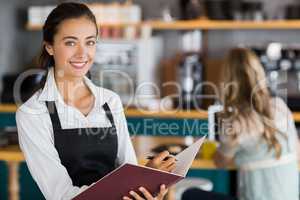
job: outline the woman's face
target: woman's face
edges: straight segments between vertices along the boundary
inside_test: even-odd
[[[46,49],[48,53],[54,57],[56,74],[63,77],[65,79],[75,79],[82,78],[88,71],[93,63],[95,54],[96,48],[97,31],[95,25],[92,21],[85,17],[79,17],[81,18],[69,19],[65,20],[59,25],[57,33],[55,34],[53,44],[46,44]]]

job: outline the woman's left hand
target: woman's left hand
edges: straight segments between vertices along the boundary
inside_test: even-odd
[[[228,157],[224,155],[220,152],[218,151],[220,150],[217,150],[214,155],[213,158],[215,165],[219,168],[225,168],[231,166],[235,165],[234,164],[234,158],[232,157]]]
[[[124,196],[123,199],[124,200],[163,200],[164,196],[167,194],[168,190],[165,186],[166,185],[161,185],[160,187],[160,191],[158,195],[159,196],[153,197],[152,194],[143,187],[140,187],[139,190],[143,195],[145,197],[142,197],[137,193],[134,191],[130,191],[130,193],[131,197]]]
[[[145,165],[148,167],[158,169],[164,171],[170,172],[175,169],[176,165],[176,158],[173,156],[169,157],[170,155],[171,154],[167,151],[163,151],[157,155]]]

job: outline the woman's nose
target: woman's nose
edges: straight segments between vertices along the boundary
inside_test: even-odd
[[[78,45],[76,53],[77,56],[84,56],[86,54],[87,50],[85,46],[83,45]]]

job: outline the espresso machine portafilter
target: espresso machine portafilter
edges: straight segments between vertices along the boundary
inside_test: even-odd
[[[199,53],[192,53],[184,55],[179,67],[178,80],[178,81],[181,87],[181,93],[180,98],[181,98],[178,103],[180,103],[180,107],[184,109],[193,109],[200,108],[202,102],[201,95],[203,91],[201,84],[203,80],[203,66],[200,57]]]

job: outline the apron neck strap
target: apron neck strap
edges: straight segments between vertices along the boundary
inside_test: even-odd
[[[46,101],[46,105],[50,115],[51,121],[54,129],[55,128],[61,129],[61,125],[58,114],[56,106],[54,101]]]
[[[60,129],[61,129],[61,125],[58,114],[56,106],[54,101],[46,101],[46,104],[48,111],[50,115],[51,120],[53,127],[53,128]],[[113,127],[115,125],[112,113],[107,103],[106,103],[102,106],[105,111],[105,113]]]
[[[107,103],[106,103],[102,106],[105,111],[106,115],[107,116],[109,120],[113,127],[115,125],[112,113]]]

